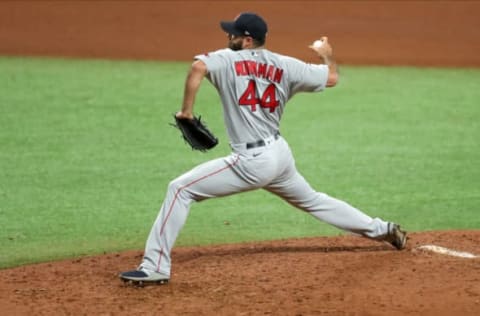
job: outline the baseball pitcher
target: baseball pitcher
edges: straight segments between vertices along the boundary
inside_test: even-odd
[[[136,270],[124,272],[119,275],[122,280],[141,285],[148,283],[166,284],[169,280],[171,271],[171,252],[176,239],[186,220],[192,202],[262,188],[280,197],[293,206],[310,214],[316,218],[343,230],[388,243],[400,250],[404,248],[407,240],[406,233],[396,224],[372,217],[344,202],[314,190],[296,168],[294,158],[287,142],[280,134],[280,121],[288,100],[299,92],[321,92],[336,85],[339,77],[328,38],[324,37],[310,47],[322,60],[322,64],[308,64],[297,59],[272,52],[265,48],[267,24],[259,15],[252,13],[242,13],[233,21],[219,23],[228,36],[228,48],[196,56],[186,80],[182,107],[175,117],[180,120],[195,120],[193,109],[196,95],[204,76],[215,86],[220,96],[223,107],[223,117],[232,150],[230,155],[204,163],[170,182],[166,196],[148,238],[143,259]]]

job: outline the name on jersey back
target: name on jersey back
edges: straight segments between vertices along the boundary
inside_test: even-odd
[[[252,75],[256,77],[266,79],[273,82],[280,83],[283,75],[284,70],[276,67],[273,65],[269,65],[264,63],[260,63],[250,60],[245,61],[239,61],[235,62],[235,70],[237,76],[245,76]]]

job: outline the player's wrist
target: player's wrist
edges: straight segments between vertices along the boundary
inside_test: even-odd
[[[184,110],[177,112],[175,116],[180,119],[193,119],[194,116],[192,112],[186,111],[182,111]]]

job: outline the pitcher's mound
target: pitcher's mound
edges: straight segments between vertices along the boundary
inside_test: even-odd
[[[410,234],[408,248],[400,252],[387,245],[352,236],[311,238],[206,247],[176,248],[173,254],[173,272],[170,284],[140,288],[125,285],[117,276],[120,271],[134,269],[141,260],[142,252],[138,251],[26,266],[1,271],[0,304],[5,315],[208,315],[455,315],[477,315],[480,310],[480,259],[451,256],[418,249],[423,245],[433,245],[476,255],[480,255],[480,231],[448,231]]]

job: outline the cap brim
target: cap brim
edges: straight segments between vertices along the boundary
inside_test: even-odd
[[[243,35],[242,32],[239,31],[235,28],[234,23],[236,22],[226,21],[221,21],[220,24],[221,27],[226,33],[234,35]]]

